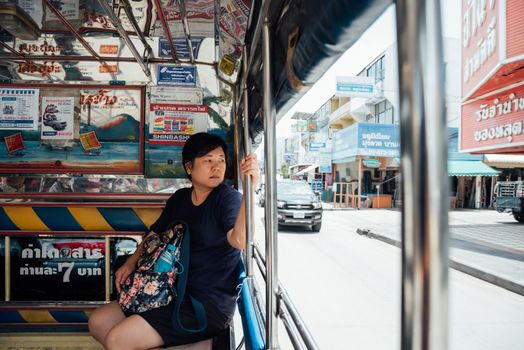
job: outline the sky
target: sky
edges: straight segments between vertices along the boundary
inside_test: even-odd
[[[295,112],[302,112],[313,113],[327,101],[335,92],[335,82],[336,76],[356,76],[363,68],[377,57],[396,41],[395,16],[395,8],[393,4],[382,16],[378,18],[375,22],[350,49],[347,50],[336,62],[317,82],[286,114],[277,125],[277,137],[287,137],[291,132],[291,126],[292,122],[291,117]],[[461,1],[457,0],[441,0],[442,9],[443,37],[449,37],[460,38],[461,20],[460,21]]]

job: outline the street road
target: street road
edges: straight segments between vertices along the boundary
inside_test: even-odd
[[[279,278],[289,293],[321,349],[400,349],[400,250],[394,246],[356,234],[356,230],[361,224],[358,215],[375,215],[376,224],[380,225],[382,218],[380,212],[360,211],[324,211],[323,226],[319,234],[292,228],[279,231],[278,264]],[[521,349],[524,342],[524,297],[457,271],[450,270],[450,350],[486,350]],[[257,240],[263,243],[263,208],[257,207]],[[283,350],[289,348],[284,331],[280,330]]]

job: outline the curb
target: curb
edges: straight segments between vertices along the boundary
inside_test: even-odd
[[[520,295],[524,296],[524,286],[509,280],[467,265],[452,259],[449,259],[450,263],[450,267],[456,270],[467,274],[505,289]],[[371,230],[357,228],[356,233],[365,236],[369,238],[378,240],[401,249],[401,242],[392,238],[369,231]]]

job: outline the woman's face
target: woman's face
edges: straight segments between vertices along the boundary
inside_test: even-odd
[[[186,169],[190,174],[193,185],[198,185],[210,188],[215,188],[223,182],[226,169],[226,160],[224,152],[221,147],[218,147],[203,156],[195,158],[191,164],[191,162],[186,164]]]

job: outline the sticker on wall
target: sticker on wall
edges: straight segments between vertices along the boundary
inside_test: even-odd
[[[97,137],[95,131],[91,131],[89,132],[80,134],[80,141],[83,149],[85,153],[97,152],[102,146]]]
[[[21,154],[21,151],[25,149],[25,147],[21,133],[20,132],[9,136],[7,136],[4,138],[8,155],[13,156],[15,156]]]

